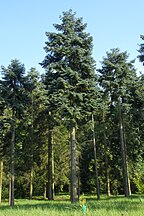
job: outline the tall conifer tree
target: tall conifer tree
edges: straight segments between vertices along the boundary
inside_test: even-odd
[[[67,12],[63,12],[63,16],[60,16],[61,24],[53,24],[58,33],[52,32],[46,32],[47,39],[45,48],[46,54],[45,58],[41,64],[46,71],[45,78],[45,82],[47,86],[49,102],[49,110],[52,114],[56,111],[68,122],[69,126],[70,135],[71,153],[71,201],[73,202],[77,200],[76,170],[76,143],[75,136],[77,120],[81,119],[87,114],[92,112],[95,104],[95,96],[96,98],[95,89],[95,63],[92,57],[92,37],[87,33],[85,31],[87,25],[82,23],[82,18],[76,18],[74,13],[70,10]]]
[[[5,102],[5,107],[10,110],[11,118],[11,134],[10,153],[11,151],[10,160],[10,179],[9,198],[9,203],[12,207],[14,204],[14,178],[15,158],[15,150],[16,130],[16,123],[17,117],[20,117],[24,107],[26,97],[25,90],[24,85],[25,87],[25,81],[26,81],[24,76],[25,72],[25,68],[24,65],[19,62],[19,60],[15,59],[16,60],[12,60],[10,65],[6,68],[2,65],[2,71],[1,90],[1,94]]]
[[[125,196],[129,196],[131,194],[130,187],[128,171],[128,157],[127,153],[126,132],[125,134],[126,129],[125,127],[126,123],[124,119],[124,117],[130,113],[130,106],[131,106],[129,98],[130,98],[132,88],[135,84],[136,80],[136,71],[133,64],[135,62],[133,61],[128,62],[128,56],[127,52],[122,52],[117,48],[115,49],[111,49],[111,51],[107,53],[107,57],[103,58],[102,65],[102,69],[98,70],[100,74],[100,80],[99,78],[100,83],[103,88],[105,95],[108,95],[109,99],[109,103],[110,109],[114,109],[117,114],[117,116],[119,124],[119,129],[120,133],[119,137],[121,148],[122,162],[123,176],[124,186],[124,190]]]

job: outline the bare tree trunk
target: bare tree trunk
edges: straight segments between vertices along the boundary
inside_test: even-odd
[[[125,129],[124,131],[124,126],[123,127],[124,140],[125,148],[126,156],[127,166],[128,168],[127,154],[126,140]],[[131,196],[131,187],[130,183],[129,172],[128,173],[128,186],[129,196]],[[123,118],[122,117],[122,119],[123,119]],[[122,120],[122,122],[123,122],[123,121]],[[123,124],[124,125],[124,122]]]
[[[32,121],[31,126],[31,134],[30,132],[31,138],[30,137],[31,143],[31,150],[30,148],[31,154],[31,160],[30,165],[31,163],[30,167],[31,165],[30,170],[30,182],[29,195],[29,199],[32,199],[33,193],[33,179],[34,169],[33,154],[34,138],[34,113],[33,102],[34,104],[33,99],[33,90],[32,92],[32,97],[31,95],[32,99],[31,97],[32,102],[31,111],[31,123]]]
[[[54,157],[53,144],[53,135],[52,138],[52,186],[53,200],[55,195],[54,186],[55,188],[54,181]]]
[[[9,204],[10,206],[14,206],[14,171],[15,155],[15,122],[16,118],[15,120],[15,114],[13,110],[13,117],[12,128],[12,132],[11,147],[11,155],[10,170],[10,181],[9,196]]]
[[[110,188],[110,184],[109,169],[109,165],[108,161],[109,163],[108,158],[108,150],[107,141],[108,143],[106,133],[105,120],[105,116],[103,112],[103,123],[104,137],[104,145],[105,159],[105,163],[106,177],[106,192],[109,197],[111,195]]]
[[[46,199],[47,195],[47,188],[45,183],[44,186],[44,195],[43,193],[44,199]]]
[[[53,193],[54,195],[53,188],[53,155],[52,140],[52,131],[50,127],[49,126],[48,137],[48,198],[49,200],[53,200]]]
[[[106,192],[109,197],[111,195],[110,188],[110,184],[109,169],[108,157],[107,152],[107,143],[105,131],[104,132],[104,144],[105,158],[105,163],[106,177]]]
[[[94,118],[92,114],[92,123],[93,137],[94,152],[95,169],[96,183],[97,193],[97,197],[98,201],[100,198],[100,192],[99,183],[98,174],[97,163],[97,159],[96,144],[95,133]]]
[[[122,107],[121,108],[122,104],[121,99],[119,99],[119,115],[120,131],[120,141],[121,145],[122,161],[123,174],[124,186],[124,192],[126,197],[129,196],[130,196],[129,178],[128,176],[127,161],[126,149],[126,145],[124,141],[124,133],[123,122]]]
[[[71,192],[70,196],[71,194],[70,198],[72,203],[76,201],[77,201],[77,192],[76,177],[76,147],[75,132],[75,127],[71,126],[70,129],[70,138],[71,154]]]
[[[4,161],[0,160],[0,203],[1,205],[2,197],[2,185],[3,171],[3,162]]]
[[[78,188],[77,192],[78,196],[78,201],[80,197],[80,170],[79,165],[80,167],[79,156],[78,159]]]
[[[31,166],[30,175],[30,197],[28,198],[32,199],[33,191],[33,178],[34,168],[35,167]]]

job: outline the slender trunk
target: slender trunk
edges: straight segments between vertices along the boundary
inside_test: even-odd
[[[29,163],[31,163],[30,167],[31,165],[30,170],[30,182],[29,195],[29,199],[32,199],[33,193],[33,177],[34,171],[33,154],[34,138],[34,115],[33,100],[33,90],[32,92],[32,96],[31,101],[32,99],[31,114],[31,123],[32,121],[31,128],[31,138],[30,136],[31,144],[31,149],[30,147],[31,155],[31,162]]]
[[[54,194],[53,189],[53,160],[52,156],[53,158],[53,154],[52,151],[53,153],[52,144],[52,131],[49,126],[48,137],[48,198],[49,200],[53,200],[53,192]]]
[[[55,187],[54,182],[54,158],[53,145],[53,136],[52,138],[52,187],[53,199],[54,199],[55,194],[54,189],[54,185]]]
[[[123,127],[124,139],[125,149],[126,155],[127,167],[128,167],[127,154],[126,140],[125,129],[124,131],[124,126]],[[130,183],[129,172],[128,175],[128,186],[129,196],[131,196],[131,187]],[[124,125],[124,123],[122,124]],[[122,119],[123,119],[123,118],[122,117]],[[123,122],[123,121],[122,120],[122,122]]]
[[[79,164],[80,166],[79,157],[78,160],[78,192],[77,190],[78,196],[78,201],[80,197],[80,171]]]
[[[0,203],[1,205],[2,197],[2,185],[3,171],[3,162],[4,161],[0,160]]]
[[[43,193],[44,199],[46,199],[47,195],[47,188],[45,183],[44,186],[44,195]]]
[[[98,176],[97,161],[97,157],[96,146],[95,131],[94,122],[94,118],[92,114],[92,124],[93,138],[94,152],[94,157],[95,165],[95,169],[96,183],[97,193],[97,197],[98,201],[100,198],[100,194],[99,181]]]
[[[128,173],[127,164],[126,149],[126,145],[124,141],[124,133],[123,122],[122,107],[121,101],[119,98],[119,115],[120,131],[120,141],[121,145],[122,161],[123,174],[124,186],[124,192],[126,197],[129,196],[130,196],[130,192],[129,181]]]
[[[15,114],[13,110],[13,118],[12,127],[12,131],[11,146],[11,155],[10,170],[10,181],[9,196],[9,204],[10,206],[14,206],[14,171],[15,155],[15,122],[16,118],[15,120]]]
[[[75,127],[71,126],[70,129],[70,138],[71,154],[71,194],[70,198],[72,203],[76,201],[77,201],[77,192],[76,177],[76,147],[75,132]]]
[[[32,165],[30,172],[30,197],[28,198],[32,199],[33,191],[33,179],[34,167]]]
[[[106,178],[106,192],[109,197],[111,195],[110,188],[110,184],[109,169],[108,157],[108,153],[107,138],[106,134],[105,121],[105,117],[103,112],[103,124],[104,138],[104,145],[105,159],[105,164]]]
[[[106,192],[109,197],[111,195],[110,188],[110,184],[109,169],[108,157],[107,152],[107,143],[105,131],[104,132],[104,144],[105,158],[105,163],[106,177]]]

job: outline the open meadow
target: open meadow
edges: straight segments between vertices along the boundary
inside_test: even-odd
[[[3,201],[0,207],[0,216],[55,216],[74,216],[83,215],[81,210],[80,203],[78,202],[71,204],[71,202],[65,197],[59,197],[54,200],[55,201],[41,200],[28,200],[24,199],[24,200],[21,199],[15,200],[15,206],[13,207],[9,207],[7,202]],[[96,197],[88,196],[86,198],[87,201],[88,211],[86,214],[88,216],[107,216],[105,215],[112,216],[143,216],[144,214],[144,204],[143,199],[139,198],[138,196],[134,196],[130,198],[127,198],[120,196],[108,198],[103,196],[98,202],[95,198]]]

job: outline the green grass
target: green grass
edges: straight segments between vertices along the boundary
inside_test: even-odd
[[[1,203],[0,208],[0,216],[77,216],[82,215],[81,209],[79,205],[79,202],[72,204],[70,202],[67,198],[68,197],[56,197],[56,201],[38,200],[15,200],[15,206],[13,207],[9,207],[8,203],[6,201]],[[100,200],[98,202],[94,196],[86,196],[88,209],[87,216],[123,216],[143,216],[144,214],[144,199],[141,201],[138,196],[134,196],[130,198],[126,198],[122,196],[113,197],[107,198],[106,196],[102,196]]]

